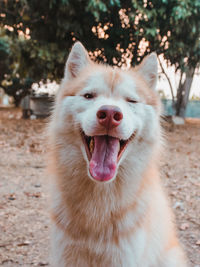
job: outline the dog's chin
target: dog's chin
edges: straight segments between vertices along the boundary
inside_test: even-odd
[[[135,138],[136,132],[133,133],[128,140],[122,140],[116,137],[111,136],[107,135],[100,135],[88,136],[81,130],[81,135],[88,161],[89,165],[88,172],[90,178],[94,181],[100,183],[109,183],[115,180],[120,159],[126,150],[130,142]]]
[[[112,182],[116,179],[117,174],[117,170],[114,176],[110,179],[107,180],[103,179],[97,179],[97,177],[93,177],[91,173],[90,174],[90,170],[88,167],[88,177],[94,182],[98,184],[102,184],[100,185],[104,184],[108,184]]]

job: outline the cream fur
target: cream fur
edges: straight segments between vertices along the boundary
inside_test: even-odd
[[[186,260],[177,240],[172,221],[172,216],[164,193],[160,184],[158,169],[158,164],[162,139],[160,124],[160,103],[154,91],[157,77],[157,70],[156,55],[150,55],[137,69],[124,72],[119,69],[115,70],[108,66],[97,65],[90,61],[86,51],[79,42],[73,47],[66,64],[65,76],[58,94],[55,107],[49,127],[49,172],[52,178],[52,219],[53,223],[52,238],[52,266],[57,267],[94,267],[181,267],[186,266]],[[108,134],[123,140],[129,139],[135,131],[135,136],[128,145],[119,162],[116,174],[111,181],[105,183],[101,182],[95,182],[88,170],[89,163],[81,137],[80,130],[89,136]],[[107,133],[105,129],[98,124],[96,113],[102,105],[113,105],[119,107],[123,114],[123,119],[120,125],[112,129]],[[86,93],[92,94],[96,97],[90,99],[83,98]],[[137,103],[130,103],[129,99],[137,101]]]

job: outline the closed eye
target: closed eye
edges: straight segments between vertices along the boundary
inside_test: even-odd
[[[130,103],[138,103],[138,101],[134,99],[127,98],[126,101]]]

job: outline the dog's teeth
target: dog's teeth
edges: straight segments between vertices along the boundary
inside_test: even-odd
[[[89,145],[90,152],[93,153],[94,149],[94,139],[92,137]]]

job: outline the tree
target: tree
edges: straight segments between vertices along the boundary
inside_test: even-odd
[[[99,61],[103,61],[113,65],[124,65],[127,60],[133,65],[137,64],[142,60],[144,56],[152,51],[156,51],[159,55],[164,53],[164,57],[170,65],[174,65],[177,71],[182,72],[180,84],[177,96],[176,113],[181,116],[180,107],[184,107],[183,102],[183,92],[189,91],[189,82],[184,82],[184,77],[189,77],[193,73],[191,70],[196,68],[200,58],[199,37],[199,30],[200,4],[199,0],[154,0],[150,1],[144,0],[139,0],[135,1],[131,0],[75,0],[45,0],[41,1],[37,0],[32,1],[24,0],[8,0],[0,2],[0,8],[4,14],[1,18],[0,23],[1,27],[7,26],[10,38],[18,39],[18,48],[20,52],[18,57],[19,65],[17,72],[21,78],[31,78],[36,81],[49,79],[54,80],[58,80],[62,78],[66,57],[72,45],[76,40],[80,40],[88,49],[92,57]],[[184,38],[187,34],[188,39]],[[187,71],[188,75],[184,75]]]
[[[200,1],[196,0],[193,1],[189,0],[182,1],[177,1],[177,2],[170,11],[172,15],[166,19],[163,16],[163,22],[161,18],[159,20],[159,29],[163,29],[165,27],[167,31],[166,37],[163,43],[166,47],[163,52],[165,58],[169,63],[169,64],[174,66],[176,71],[180,73],[180,79],[179,84],[177,90],[176,99],[176,103],[174,103],[174,107],[177,115],[183,117],[184,117],[186,108],[188,101],[191,86],[195,70],[199,66],[200,60]],[[163,1],[169,5],[170,1]]]
[[[8,71],[8,64],[7,59],[9,55],[9,47],[8,42],[7,42],[5,37],[1,37],[0,35],[0,79],[1,81],[4,77],[4,76]]]
[[[30,89],[33,82],[34,81],[30,78],[26,77],[27,78],[21,77],[20,76],[21,71],[22,73],[21,60],[19,59],[22,59],[21,53],[20,46],[19,42],[22,42],[22,40],[19,41],[16,37],[15,41],[5,34],[5,29],[0,30],[0,78],[1,84],[0,82],[0,87],[3,88],[6,93],[14,98],[14,102],[17,107],[19,105],[21,100],[26,94],[30,93]]]

